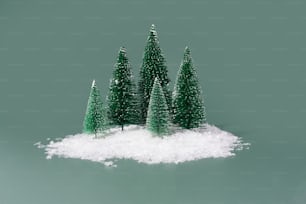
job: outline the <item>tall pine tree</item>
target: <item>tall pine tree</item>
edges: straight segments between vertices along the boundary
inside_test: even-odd
[[[151,96],[149,104],[147,118],[146,123],[147,129],[154,133],[158,135],[161,135],[169,133],[169,112],[165,97],[163,91],[162,87],[157,77],[156,77],[154,81],[154,84],[152,89]]]
[[[201,95],[202,94],[200,86],[192,60],[190,50],[187,46],[184,53],[184,57],[178,72],[177,78],[175,84],[173,95],[173,123],[177,124],[181,127],[187,129],[195,128],[199,127],[206,122],[205,109],[204,105],[204,101]]]
[[[117,125],[121,126],[122,131],[124,129],[124,125],[129,124],[135,124],[138,119],[138,111],[135,86],[134,79],[131,71],[131,67],[127,56],[125,47],[121,47],[119,51],[117,61],[114,67],[115,67],[113,73],[113,77],[110,83],[110,89],[107,101],[108,101],[108,105],[107,114],[111,125]]]
[[[168,76],[168,73],[166,64],[165,59],[160,48],[156,30],[154,25],[152,25],[150,31],[145,48],[142,65],[140,71],[140,76],[138,86],[138,93],[140,105],[139,110],[140,108],[140,124],[145,124],[147,115],[149,102],[150,100],[150,96],[155,78],[158,77],[160,81],[166,100],[170,112],[171,106],[171,93],[169,89],[169,84],[170,80]]]
[[[83,124],[83,132],[90,133],[94,133],[96,137],[98,132],[102,131],[106,129],[106,123],[101,96],[96,84],[95,80],[93,80],[89,98],[88,101],[86,112]]]

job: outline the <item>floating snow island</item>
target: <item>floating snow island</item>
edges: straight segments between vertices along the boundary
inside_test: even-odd
[[[207,158],[222,158],[234,156],[236,151],[248,146],[248,144],[242,142],[240,138],[230,133],[211,125],[207,125],[206,129],[201,128],[190,130],[181,130],[177,129],[174,133],[165,137],[157,137],[152,134],[143,127],[130,125],[123,131],[119,128],[114,128],[107,131],[104,136],[95,138],[94,134],[81,134],[71,135],[55,141],[50,141],[48,145],[37,144],[39,148],[44,148],[48,160],[55,156],[66,158],[73,158],[100,162],[108,166],[117,166],[114,162],[118,159],[131,159],[141,163],[151,164],[166,163],[172,163],[176,164],[189,161]]]
[[[55,141],[50,141],[48,145],[36,144],[39,148],[44,148],[49,159],[55,156],[67,158],[76,158],[100,162],[108,166],[115,166],[114,161],[118,159],[130,159],[149,164],[166,163],[179,163],[206,158],[222,158],[235,155],[235,151],[241,149],[249,144],[243,144],[240,138],[207,123],[204,102],[202,91],[191,56],[190,48],[185,48],[183,59],[177,74],[173,92],[169,90],[169,78],[165,59],[160,49],[155,26],[152,26],[147,40],[138,82],[136,86],[125,48],[120,48],[110,84],[109,93],[107,97],[107,107],[103,108],[103,101],[95,81],[93,80],[83,125],[83,133],[69,136]]]

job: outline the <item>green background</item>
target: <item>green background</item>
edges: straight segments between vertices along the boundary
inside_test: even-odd
[[[0,204],[7,204],[85,204],[231,204],[304,204],[306,200],[306,129],[305,125],[306,107],[305,103],[306,21],[306,2],[302,0],[205,0],[176,1],[170,0],[107,0],[1,0],[0,7]],[[96,81],[105,98],[115,59],[120,46],[126,46],[134,74],[138,76],[142,55],[151,23],[156,24],[161,46],[164,52],[172,81],[172,85],[186,45],[190,46],[204,93],[209,123],[214,124],[241,137],[252,144],[249,150],[240,151],[235,157],[223,159],[208,159],[176,165],[146,165],[131,161],[118,161],[118,168],[108,168],[98,163],[73,159],[58,159],[46,160],[42,150],[35,147],[33,143],[80,132],[92,78]]]

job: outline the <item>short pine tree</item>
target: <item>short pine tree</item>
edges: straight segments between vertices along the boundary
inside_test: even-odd
[[[149,104],[147,117],[146,124],[147,129],[154,133],[158,135],[163,135],[169,133],[169,113],[165,97],[160,83],[158,79],[159,78],[155,78],[154,84],[152,89],[151,96]]]
[[[122,130],[124,129],[124,125],[129,124],[133,124],[137,123],[138,117],[138,111],[135,86],[134,79],[131,71],[131,67],[127,57],[125,48],[121,46],[118,56],[113,73],[113,77],[110,83],[110,89],[109,94],[107,99],[108,103],[107,115],[111,125],[120,125]]]
[[[195,69],[193,65],[190,50],[187,46],[184,53],[184,58],[179,69],[177,77],[175,84],[173,95],[173,123],[178,125],[183,128],[188,129],[200,127],[202,124],[206,123],[205,109],[204,105],[204,101],[201,95],[202,94],[199,82],[196,73]]]
[[[138,86],[138,93],[140,105],[139,110],[140,108],[140,124],[145,124],[147,115],[149,100],[150,102],[150,96],[155,78],[158,77],[160,81],[166,100],[170,112],[171,104],[171,93],[168,86],[170,81],[168,74],[167,67],[165,63],[165,59],[160,48],[156,30],[155,29],[154,25],[152,25],[150,31],[145,48],[142,65],[140,70],[140,74]]]
[[[87,108],[83,124],[83,132],[88,133],[94,133],[96,137],[98,132],[100,132],[106,129],[105,117],[103,107],[103,105],[100,93],[96,85],[95,80],[93,80],[90,95],[88,101]]]

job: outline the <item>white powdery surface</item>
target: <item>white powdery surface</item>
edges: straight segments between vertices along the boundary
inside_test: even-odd
[[[113,161],[117,159],[132,159],[140,162],[149,164],[166,163],[178,163],[206,158],[223,158],[235,155],[234,151],[242,149],[249,144],[243,143],[238,137],[211,125],[207,125],[207,129],[185,130],[177,130],[172,135],[161,137],[154,136],[143,127],[133,126],[129,126],[122,133],[120,129],[112,129],[102,137],[96,138],[92,135],[82,134],[71,135],[55,141],[51,141],[46,146],[39,143],[35,144],[40,148],[44,148],[48,159],[50,159],[54,156],[69,158],[75,158],[100,162],[108,166],[114,166]]]

